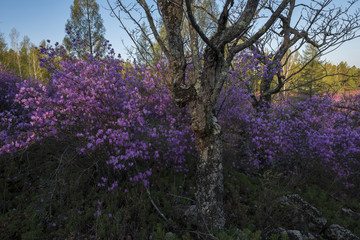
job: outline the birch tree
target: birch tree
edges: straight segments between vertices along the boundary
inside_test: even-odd
[[[18,66],[19,73],[20,77],[22,76],[21,67],[21,65],[19,53],[19,49],[18,45],[19,39],[19,33],[14,27],[11,31],[10,35],[11,43],[13,49],[16,55],[16,58]]]

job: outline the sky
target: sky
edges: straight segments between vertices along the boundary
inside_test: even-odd
[[[11,47],[10,33],[12,28],[15,28],[20,34],[19,41],[20,43],[25,35],[29,37],[31,42],[38,46],[42,40],[49,40],[53,43],[57,42],[61,43],[65,35],[65,25],[68,19],[70,19],[70,7],[73,3],[73,0],[0,0],[0,33],[3,33],[9,48]],[[132,44],[127,35],[119,26],[118,20],[111,16],[106,0],[96,0],[100,6],[100,11],[106,31],[105,38],[109,40],[117,54],[120,53],[125,60],[127,57],[127,53],[124,44],[128,47]]]
[[[10,47],[10,39],[9,35],[13,27],[20,33],[20,42],[25,35],[29,37],[31,42],[38,46],[42,40],[51,40],[52,43],[59,42],[61,43],[65,35],[65,26],[66,22],[70,17],[70,6],[73,4],[73,0],[0,0],[0,33],[4,34],[5,39]],[[111,17],[106,0],[97,0],[100,7],[100,13],[103,19],[106,31],[105,38],[109,40],[117,54],[120,53],[123,59],[130,58],[127,54],[126,47],[130,47],[132,43],[130,39],[127,35],[121,28],[116,18]],[[332,63],[337,64],[342,61],[346,61],[351,66],[355,65],[360,68],[360,38],[344,44],[335,51],[322,58]]]

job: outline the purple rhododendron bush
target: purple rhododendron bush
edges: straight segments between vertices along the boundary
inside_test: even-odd
[[[273,106],[269,109],[261,109],[257,111],[249,110],[245,112],[246,107],[234,105],[230,108],[225,108],[222,114],[221,122],[224,127],[224,135],[228,142],[235,152],[247,155],[246,164],[259,169],[274,168],[288,176],[300,174],[311,174],[321,170],[335,181],[340,181],[347,187],[354,187],[359,185],[360,143],[359,112],[352,109],[340,108],[329,98],[314,97],[300,102],[289,101],[281,105]],[[246,100],[246,96],[234,96],[238,99]],[[228,99],[229,104],[234,103],[236,99]],[[237,165],[235,160],[232,165]]]
[[[146,239],[150,232],[160,240],[166,225],[153,223],[164,221],[162,211],[168,216],[174,214],[176,205],[189,205],[194,197],[194,163],[196,159],[196,151],[187,110],[175,107],[163,82],[167,75],[167,64],[164,60],[151,67],[126,62],[114,57],[111,48],[107,56],[90,56],[83,61],[68,55],[64,48],[56,44],[55,47],[41,47],[41,66],[47,69],[51,76],[45,83],[33,79],[23,80],[1,67],[0,78],[0,128],[0,154],[2,170],[4,188],[3,230],[15,237],[33,237],[59,230],[53,237],[71,236],[75,238],[88,236],[100,238],[111,231],[116,238],[127,232],[138,232],[139,239]],[[292,186],[306,184],[308,178],[319,182],[336,184],[346,191],[359,191],[360,155],[360,139],[359,98],[354,98],[350,106],[326,97],[316,97],[301,101],[291,100],[255,110],[252,103],[254,96],[248,93],[250,77],[266,78],[269,66],[263,66],[247,53],[238,59],[219,100],[217,113],[223,130],[225,154],[225,187],[225,206],[234,213],[227,215],[244,227],[253,224],[243,213],[250,208],[244,199],[250,194],[262,192],[260,180],[248,181],[253,176],[270,171],[281,174],[281,180]],[[12,223],[18,223],[23,213],[31,216],[28,224],[21,225],[21,235],[9,227]],[[31,157],[37,161],[35,170],[30,170]],[[31,199],[31,204],[26,208],[20,206]],[[31,186],[36,182],[40,191]],[[62,211],[65,204],[69,209]],[[256,214],[265,214],[259,210]],[[27,195],[20,195],[25,191]]]
[[[78,180],[90,170],[86,184],[92,185],[93,196],[89,197],[85,191],[78,198],[80,202],[76,204],[76,209],[70,209],[76,216],[73,221],[82,216],[88,221],[103,216],[111,219],[115,211],[107,210],[106,215],[102,209],[104,202],[103,196],[98,196],[99,191],[108,192],[115,201],[122,202],[118,195],[130,194],[123,201],[142,205],[141,201],[131,199],[133,194],[138,195],[136,186],[148,187],[150,179],[156,173],[158,178],[163,172],[180,173],[183,183],[188,172],[192,170],[187,163],[196,157],[190,125],[186,109],[175,108],[163,82],[166,77],[166,65],[163,61],[151,68],[127,63],[110,55],[106,57],[90,57],[83,61],[69,56],[61,46],[45,47],[40,48],[42,55],[41,64],[52,76],[44,83],[34,80],[21,80],[4,69],[1,73],[1,90],[3,94],[1,101],[1,122],[0,155],[3,161],[2,165],[21,163],[25,153],[42,163],[35,166],[44,169],[34,174],[30,174],[24,184],[30,184],[33,179],[37,179],[43,171],[51,171],[48,165],[56,165],[45,184],[47,190],[38,196],[37,204],[46,205],[51,209],[54,199],[63,197],[54,192],[59,185],[58,178],[72,173],[67,169],[77,169]],[[41,214],[35,214],[37,219],[42,213],[47,216],[46,225],[50,230],[59,227],[59,216],[65,225],[64,218],[68,219],[70,214],[55,213],[43,208]],[[74,231],[80,238],[84,232],[78,224],[70,224],[67,220],[68,231]],[[5,181],[9,181],[9,195],[12,183],[17,181],[19,174],[13,171]],[[91,208],[84,209],[86,204],[82,202],[87,198],[96,201]],[[146,220],[147,212],[140,208],[135,211],[146,215],[140,218]],[[89,227],[85,232],[94,232],[94,227]],[[46,150],[51,149],[45,156],[49,159],[43,159]],[[19,211],[19,207],[14,207],[14,211]],[[78,183],[66,182],[77,186]],[[34,151],[38,156],[33,157]],[[67,191],[74,191],[73,187]],[[127,215],[121,211],[117,213]],[[8,222],[12,219],[9,215]]]
[[[107,157],[106,163],[112,165],[114,169],[126,172],[137,164],[150,166],[146,171],[128,177],[132,181],[142,181],[145,185],[149,184],[147,178],[153,172],[151,167],[162,168],[170,165],[180,171],[187,171],[185,157],[194,155],[191,132],[187,116],[184,109],[174,108],[162,79],[166,77],[166,66],[159,64],[152,69],[131,65],[111,57],[100,60],[92,57],[86,61],[69,58],[61,61],[55,59],[65,53],[63,48],[53,49],[49,48],[41,50],[48,55],[42,60],[42,64],[51,72],[51,77],[46,85],[36,82],[25,81],[18,83],[14,102],[27,111],[27,115],[21,124],[27,128],[14,127],[12,119],[3,119],[2,123],[6,129],[2,135],[0,153],[12,153],[48,138],[71,141],[76,147],[78,154],[89,154],[95,151],[102,151]]]
[[[359,186],[360,160],[360,114],[359,110],[360,96],[354,96],[350,101],[335,101],[326,95],[306,99],[302,101],[292,100],[254,109],[253,98],[255,97],[252,93],[248,93],[250,82],[256,72],[257,79],[266,78],[269,71],[269,65],[274,64],[270,61],[266,66],[261,66],[256,59],[257,53],[251,55],[247,53],[242,55],[235,64],[236,69],[230,73],[228,85],[224,87],[222,95],[218,105],[220,121],[224,131],[224,138],[229,148],[239,155],[243,155],[243,163],[249,168],[253,167],[257,169],[272,168],[281,172],[286,176],[306,174],[310,176],[320,170],[334,181],[340,181],[347,187]],[[232,161],[233,166],[238,165],[238,160]]]

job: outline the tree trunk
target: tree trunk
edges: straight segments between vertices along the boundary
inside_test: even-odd
[[[214,133],[206,137],[197,139],[197,143],[199,155],[196,178],[197,186],[196,198],[198,213],[198,225],[202,231],[217,230],[223,229],[225,224],[225,219],[223,205],[223,163],[222,141],[220,135],[220,129],[216,129]]]
[[[197,191],[195,196],[198,214],[198,226],[200,231],[207,232],[214,230],[219,230],[224,228],[225,220],[223,205],[223,149],[221,135],[221,128],[212,112],[208,112],[204,111],[203,104],[197,105],[190,104],[190,110],[193,114],[192,115],[192,127],[196,137],[197,150],[199,155],[198,158],[196,176],[196,181]],[[199,126],[205,127],[199,130]],[[206,115],[208,116],[204,118],[200,117]]]
[[[254,100],[252,103],[253,108],[258,111],[259,110],[261,110],[269,108],[271,103],[272,97],[270,90],[272,79],[270,78],[266,79],[262,79],[260,83],[260,95],[258,99],[255,97],[254,96]]]
[[[198,153],[198,157],[196,177],[197,192],[195,196],[198,214],[198,227],[200,231],[207,232],[214,230],[220,230],[224,228],[225,222],[223,203],[223,193],[224,189],[223,182],[223,150],[221,134],[221,128],[214,113],[215,113],[214,106],[217,102],[212,100],[212,95],[221,71],[222,62],[216,57],[212,51],[206,52],[204,57],[208,59],[205,63],[203,71],[197,82],[201,86],[194,86],[197,92],[197,96],[195,100],[191,101],[188,105],[191,118],[191,126],[195,136]]]
[[[87,18],[88,32],[89,48],[90,54],[92,57],[93,53],[93,47],[92,38],[91,27],[90,10],[89,2],[87,1],[86,0],[86,4]]]

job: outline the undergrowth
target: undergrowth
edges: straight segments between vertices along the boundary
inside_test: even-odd
[[[226,229],[210,236],[196,231],[196,219],[184,219],[181,215],[181,210],[194,204],[195,192],[194,169],[187,173],[179,173],[170,168],[165,171],[154,172],[150,179],[150,184],[147,190],[143,185],[124,181],[126,177],[115,171],[112,167],[105,164],[100,153],[87,156],[79,156],[69,143],[50,140],[15,155],[2,155],[0,161],[1,208],[0,223],[0,239],[122,239],[129,234],[136,239],[222,239],[259,239],[263,230],[270,226],[275,226],[280,223],[274,222],[276,211],[275,199],[289,193],[297,193],[320,210],[330,223],[337,223],[360,235],[360,222],[342,214],[342,208],[348,208],[360,213],[359,201],[355,193],[344,190],[342,186],[334,184],[325,186],[318,178],[318,185],[309,177],[307,182],[305,177],[286,178],[280,173],[270,170],[259,171],[225,166],[224,178],[225,186],[224,202],[227,220]],[[98,184],[104,182],[101,176],[108,176],[107,181],[112,182],[116,181],[126,183],[112,190]],[[271,239],[287,239],[286,235],[274,235]]]

